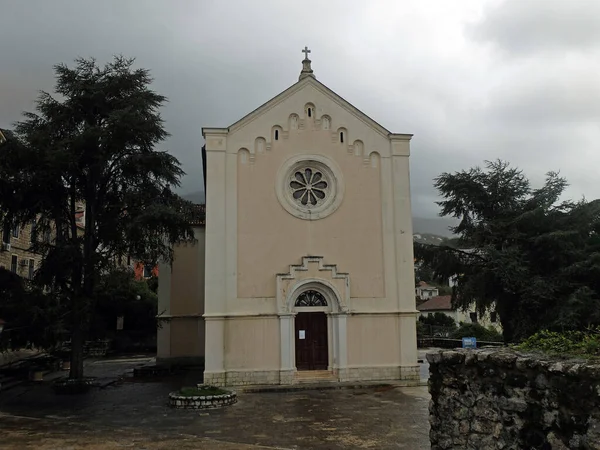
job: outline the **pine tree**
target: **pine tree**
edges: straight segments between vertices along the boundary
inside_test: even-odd
[[[25,113],[24,119],[16,124],[13,139],[5,143],[0,154],[0,208],[6,220],[26,223],[36,218],[33,249],[44,257],[35,277],[37,282],[59,298],[68,315],[67,327],[71,334],[72,350],[70,378],[81,379],[83,375],[83,347],[94,305],[94,292],[100,276],[130,255],[142,261],[154,263],[161,258],[172,260],[172,242],[194,239],[187,220],[188,204],[172,191],[184,173],[175,157],[155,147],[167,137],[159,111],[166,98],[150,90],[151,78],[148,70],[133,68],[134,60],[117,57],[101,68],[93,59],[78,59],[73,69],[62,64],[56,66],[56,96],[41,92],[35,113]],[[76,212],[80,204],[85,208],[85,229],[80,230],[76,221]]]
[[[529,181],[521,171],[502,161],[486,163],[486,169],[476,168],[451,174],[445,173],[436,178],[435,185],[442,197],[440,215],[456,217],[460,223],[452,230],[458,235],[458,243],[436,247],[415,245],[415,256],[432,269],[439,280],[455,276],[458,283],[453,292],[454,306],[465,308],[475,304],[480,314],[491,309],[497,312],[503,327],[505,340],[509,342],[520,340],[542,329],[582,329],[600,323],[600,201],[559,201],[568,183],[556,173],[549,173],[543,186],[533,190]]]

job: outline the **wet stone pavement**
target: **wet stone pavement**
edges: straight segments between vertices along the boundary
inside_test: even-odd
[[[56,396],[47,383],[25,385],[0,394],[0,449],[112,449],[123,448],[150,449],[241,449],[268,448],[291,449],[342,449],[361,448],[384,449],[429,449],[428,396],[426,387],[405,388],[389,386],[361,389],[315,390],[284,392],[240,393],[237,405],[215,410],[174,410],[167,405],[168,393],[181,387],[194,385],[200,380],[201,371],[188,371],[161,378],[138,379],[117,377],[142,363],[138,361],[98,362],[86,365],[88,375],[103,378],[105,387],[81,396]]]

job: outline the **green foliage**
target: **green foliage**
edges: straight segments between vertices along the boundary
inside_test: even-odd
[[[158,294],[158,290],[159,280],[157,276],[152,275],[147,281],[148,286],[150,290],[156,294]]]
[[[457,324],[456,324],[455,320],[443,313],[439,312],[435,312],[426,316],[419,316],[419,322],[427,325],[443,327],[452,328],[456,328]]]
[[[529,337],[515,348],[523,350],[538,350],[549,354],[558,355],[594,357],[600,356],[600,327],[581,331],[552,332],[554,331],[543,330]]]
[[[555,173],[550,171],[542,188],[534,189],[521,171],[501,161],[486,163],[485,169],[477,168],[452,174],[444,173],[435,180],[435,185],[442,197],[441,215],[457,218],[461,222],[453,229],[461,243],[435,247],[415,244],[415,257],[434,272],[434,278],[442,282],[455,275],[458,283],[453,292],[453,301],[459,308],[475,306],[479,314],[495,309],[503,326],[505,342],[520,341],[542,329],[561,330],[582,330],[590,326],[600,325],[600,201],[558,202],[568,183]]]
[[[228,392],[219,388],[211,386],[203,386],[201,387],[184,387],[179,391],[179,395],[188,397],[199,396],[222,395],[227,394]]]
[[[420,320],[418,320],[416,326],[417,335],[420,336],[426,335],[430,334],[431,327]]]
[[[417,284],[421,281],[429,282],[434,278],[434,273],[432,269],[426,265],[417,263],[415,266],[415,284]]]
[[[451,337],[454,339],[461,339],[464,337],[475,337],[478,341],[497,342],[502,342],[503,340],[502,334],[493,328],[492,327],[488,328],[476,323],[461,323],[457,330],[453,332]]]
[[[453,289],[449,286],[443,285],[439,286],[435,286],[439,289],[438,290],[440,296],[447,295],[452,295],[452,293]]]
[[[132,270],[119,268],[103,275],[96,288],[94,314],[90,336],[95,339],[101,339],[111,336],[116,327],[117,317],[122,316],[124,320],[123,333],[134,332],[137,338],[156,335],[157,323],[157,295],[151,291],[145,280],[137,281]]]
[[[177,159],[165,151],[155,149],[167,136],[159,110],[166,99],[149,88],[152,80],[147,70],[134,68],[134,60],[118,57],[101,68],[93,59],[79,59],[73,68],[61,64],[56,66],[56,97],[43,92],[38,99],[35,113],[25,113],[24,120],[17,123],[10,140],[3,144],[0,156],[0,221],[24,224],[37,219],[32,250],[42,255],[42,263],[35,277],[35,283],[58,299],[72,342],[73,352],[70,377],[83,378],[83,346],[92,316],[96,286],[101,275],[112,269],[117,261],[130,256],[149,263],[162,259],[172,260],[172,242],[193,239],[193,232],[187,221],[187,214],[192,205],[179,197],[171,188],[178,186],[183,172]],[[79,203],[85,207],[85,230],[78,229],[75,213]],[[50,231],[53,237],[50,242],[37,238]]]
[[[0,351],[7,349],[36,348],[51,349],[64,335],[64,320],[59,297],[43,291],[17,275],[0,267],[0,318],[6,321],[4,330],[0,335]]]

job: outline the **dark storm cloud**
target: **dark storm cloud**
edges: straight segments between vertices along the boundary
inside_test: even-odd
[[[414,133],[410,166],[414,215],[434,216],[438,210],[432,179],[442,172],[458,170],[480,164],[486,159],[504,158],[523,168],[538,182],[547,170],[561,169],[571,182],[570,196],[599,197],[600,191],[590,168],[600,164],[596,152],[599,94],[596,81],[598,29],[589,26],[591,17],[598,17],[600,2],[483,0],[364,1],[202,0],[194,1],[124,0],[0,0],[0,127],[6,127],[19,118],[22,110],[31,110],[38,89],[53,89],[53,63],[71,63],[77,56],[93,56],[103,63],[116,53],[136,58],[136,65],[151,69],[154,89],[170,98],[162,113],[171,136],[164,144],[181,162],[188,175],[183,179],[183,193],[202,189],[200,150],[202,126],[227,126],[294,83],[298,77],[304,44],[309,46],[317,78],[393,132]]]

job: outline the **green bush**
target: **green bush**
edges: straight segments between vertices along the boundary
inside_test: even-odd
[[[479,324],[475,323],[461,323],[459,327],[456,331],[452,333],[452,338],[457,339],[461,339],[464,337],[475,337],[478,341],[497,342],[503,342],[503,335],[496,330],[492,328],[486,328]]]
[[[229,393],[226,391],[213,386],[202,386],[200,387],[184,387],[180,389],[179,395],[187,397],[199,396],[223,395]]]
[[[516,347],[517,349],[528,350],[536,350],[555,355],[576,355],[589,357],[600,356],[600,327],[594,329],[590,329],[584,332],[580,331],[575,331],[557,332],[545,330],[537,333],[529,337]]]
[[[419,316],[419,322],[427,325],[444,327],[451,328],[456,328],[456,323],[454,319],[441,312],[437,312],[424,316]]]

